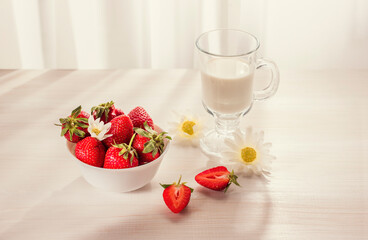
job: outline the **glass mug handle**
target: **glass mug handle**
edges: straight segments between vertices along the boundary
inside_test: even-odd
[[[261,90],[255,90],[254,93],[254,100],[258,100],[259,101],[264,100],[274,95],[276,92],[278,88],[279,82],[279,71],[277,65],[271,60],[261,58],[256,60],[256,69],[264,68],[268,68],[270,70],[271,74],[271,80],[266,88],[265,88]]]

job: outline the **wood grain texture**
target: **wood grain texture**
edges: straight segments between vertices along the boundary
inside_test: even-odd
[[[0,70],[0,131],[3,136],[0,140],[0,239],[227,239],[368,239],[368,71],[328,71],[282,72],[279,91],[270,101],[257,103],[252,110],[242,121],[242,128],[251,125],[256,129],[265,131],[265,140],[273,143],[272,152],[278,158],[272,163],[273,170],[269,183],[257,178],[239,178],[242,188],[233,187],[225,194],[203,189],[194,182],[194,175],[206,167],[207,157],[196,148],[172,145],[157,174],[150,184],[139,190],[124,194],[105,192],[93,188],[82,178],[78,168],[66,148],[64,139],[59,136],[60,130],[52,124],[80,104],[87,109],[98,103],[113,100],[126,112],[138,105],[146,107],[156,123],[164,128],[172,117],[169,111],[187,109],[207,116],[201,104],[200,75],[196,70],[177,70],[38,71],[22,71]],[[172,214],[164,205],[160,183],[173,182],[180,175],[195,189],[188,207],[180,214]],[[208,116],[210,127],[212,122]]]

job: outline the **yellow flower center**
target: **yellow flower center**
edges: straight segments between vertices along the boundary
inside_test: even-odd
[[[256,158],[257,154],[254,148],[248,147],[246,147],[241,150],[241,156],[243,160],[245,163],[249,163],[253,162]]]
[[[183,121],[182,127],[183,128],[181,128],[183,132],[187,133],[189,135],[193,135],[194,133],[193,126],[197,124],[196,123],[192,121],[188,121],[188,120],[184,122]]]
[[[97,128],[93,128],[92,131],[94,133],[98,136],[101,131]]]

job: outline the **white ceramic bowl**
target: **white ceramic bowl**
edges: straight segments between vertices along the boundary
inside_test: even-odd
[[[86,164],[79,160],[75,156],[75,143],[67,142],[67,146],[69,150],[72,154],[80,169],[83,176],[88,183],[97,188],[109,191],[120,192],[127,192],[135,190],[140,188],[144,186],[150,182],[156,174],[163,159],[168,150],[170,143],[166,138],[165,143],[164,151],[159,158],[149,163],[135,167],[131,168],[121,169],[108,169],[96,167]],[[155,124],[155,131],[160,132],[163,130]]]

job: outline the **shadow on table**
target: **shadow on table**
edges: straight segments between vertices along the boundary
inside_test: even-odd
[[[88,240],[107,239],[175,239],[182,238],[195,239],[199,238],[208,239],[217,239],[221,238],[228,239],[232,238],[249,239],[263,239],[268,227],[272,211],[272,200],[269,193],[266,180],[262,178],[253,177],[251,178],[239,178],[238,180],[242,187],[231,186],[226,193],[213,191],[199,186],[195,187],[189,204],[181,213],[177,214],[172,213],[164,204],[161,196],[157,199],[161,202],[160,207],[145,214],[143,210],[135,214],[128,219],[122,218],[120,223],[115,223],[108,226],[102,226],[97,230],[98,234],[89,234],[82,239]]]
[[[237,237],[245,236],[249,239],[261,239],[267,229],[272,207],[272,202],[265,182],[255,178],[244,178],[238,179],[242,187],[231,186],[227,193],[213,191],[197,186],[186,209],[179,214],[173,214],[164,204],[162,198],[162,191],[160,186],[149,184],[139,190],[129,193],[114,193],[101,191],[90,186],[81,176],[60,189],[51,193],[28,210],[21,218],[0,234],[0,239],[63,239],[70,238],[91,240],[104,239],[176,239],[178,233],[190,239],[201,236],[207,239]],[[123,203],[129,203],[126,207]]]

